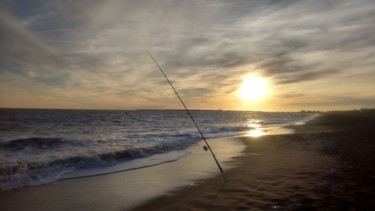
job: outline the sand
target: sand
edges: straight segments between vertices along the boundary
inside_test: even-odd
[[[313,151],[311,146],[298,143],[297,139],[302,137],[295,135],[284,135],[282,136],[272,136],[253,138],[246,137],[238,139],[247,145],[246,153],[242,157],[238,158],[238,163],[235,168],[225,172],[229,182],[225,183],[218,177],[198,183],[198,185],[181,190],[172,195],[159,198],[140,207],[135,210],[269,210],[291,209],[299,207],[314,207],[314,201],[319,197],[314,191],[315,188],[324,186],[326,182],[319,179],[329,172],[332,161],[328,156],[320,155]]]
[[[43,186],[23,188],[0,193],[0,210],[375,210],[375,174],[374,170],[375,162],[375,111],[353,111],[351,112],[327,112],[307,124],[294,127],[296,134],[255,137],[244,137],[230,138],[213,143],[221,143],[217,155],[219,160],[224,157],[230,158],[222,161],[228,182],[223,182],[211,158],[198,145],[191,155],[178,161],[143,169],[87,178],[60,181]],[[235,145],[228,145],[224,143],[230,143]]]
[[[260,137],[256,138],[244,137],[238,139],[247,145],[244,155],[238,158],[236,167],[226,172],[229,182],[223,183],[220,177],[216,177],[209,180],[202,181],[195,186],[176,191],[173,195],[160,197],[133,210],[370,210],[375,210],[375,132],[375,110],[363,112],[358,111],[344,112],[328,112],[305,125],[294,127],[297,134]]]

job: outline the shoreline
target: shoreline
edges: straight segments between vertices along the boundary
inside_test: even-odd
[[[218,173],[218,169],[210,154],[202,149],[202,142],[199,142],[188,149],[190,154],[175,161],[149,167],[96,176],[61,180],[39,186],[24,187],[0,192],[0,210],[110,210],[126,210],[144,203],[165,194],[170,194],[174,191],[187,187],[192,186],[198,181],[209,178]],[[234,141],[230,138],[212,139],[210,143],[220,155],[220,161],[224,161],[221,166],[226,170],[232,167],[234,161],[233,157],[239,155],[243,150],[244,146],[239,142]]]
[[[253,138],[245,137],[240,138],[247,146],[244,154],[236,159],[236,166],[225,173],[230,183],[222,183],[219,176],[201,181],[194,186],[175,191],[173,195],[168,195],[155,199],[131,210],[262,210],[375,210],[375,171],[373,167],[375,163],[374,155],[375,151],[375,110],[364,113],[359,111],[331,112],[324,113],[304,125],[294,126],[295,134],[269,136]],[[259,151],[263,153],[258,155],[254,152]],[[274,142],[268,145],[267,142]]]
[[[329,173],[333,160],[327,156],[320,155],[312,150],[319,146],[297,143],[302,135],[292,134],[287,135],[272,135],[261,137],[241,137],[237,140],[247,145],[244,154],[236,159],[236,163],[235,167],[225,172],[226,177],[230,182],[223,183],[220,175],[204,180],[198,181],[195,186],[186,187],[181,190],[177,190],[171,195],[166,195],[153,200],[131,210],[241,210],[292,210],[297,209],[300,204],[305,208],[313,208],[314,206],[310,201],[316,200],[319,196],[314,191],[314,187],[321,187],[326,184],[318,178],[323,177]]]

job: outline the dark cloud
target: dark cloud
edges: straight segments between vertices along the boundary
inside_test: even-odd
[[[39,75],[33,78],[35,81],[43,83],[47,85],[56,86],[64,86],[66,83],[70,78],[70,77],[68,74],[64,73],[63,74],[50,76],[48,75]]]
[[[202,97],[206,96],[216,90],[208,88],[186,88],[188,89],[183,89],[179,90],[182,96],[187,97],[198,97],[196,96]]]
[[[52,78],[51,82],[53,81],[57,82],[56,85],[60,86],[63,79],[57,79],[60,75],[64,75],[64,79],[69,73],[62,73],[57,70],[65,69],[69,69],[70,64],[61,57],[58,52],[46,45],[31,33],[24,29],[20,23],[20,22],[13,18],[5,11],[2,11],[0,17],[0,26],[2,29],[0,33],[0,47],[2,50],[0,53],[1,72],[20,75],[26,77],[35,76],[43,78]],[[49,83],[49,84],[54,85],[54,83]],[[54,75],[56,73],[59,75]]]

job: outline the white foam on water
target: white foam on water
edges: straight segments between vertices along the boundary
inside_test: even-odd
[[[185,150],[181,150],[177,151],[173,151],[161,154],[152,155],[145,158],[139,158],[132,160],[115,164],[111,166],[95,168],[81,169],[76,170],[65,174],[60,177],[60,179],[69,179],[85,177],[102,175],[107,174],[124,171],[137,169],[159,165],[164,163],[176,161],[181,158],[186,156],[190,153]]]

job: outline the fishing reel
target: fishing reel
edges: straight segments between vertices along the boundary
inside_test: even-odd
[[[208,147],[205,145],[204,144],[203,149],[207,152],[208,151]]]

